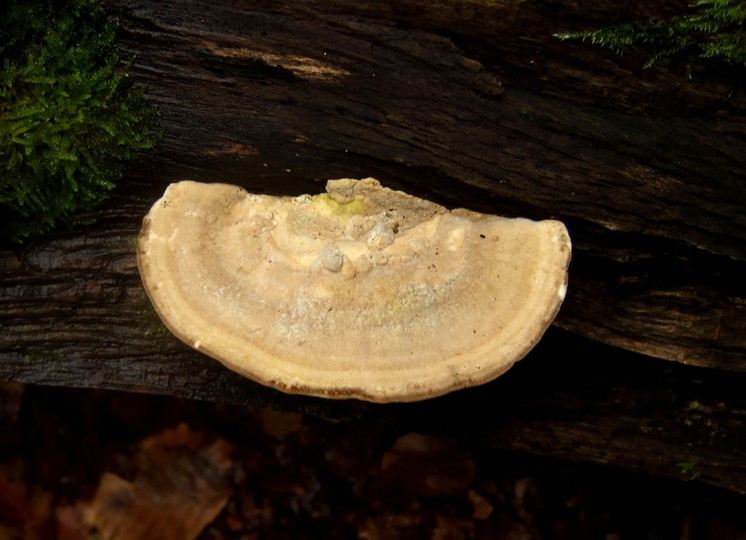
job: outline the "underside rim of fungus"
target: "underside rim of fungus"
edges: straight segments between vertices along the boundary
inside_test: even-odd
[[[286,197],[251,194],[236,186],[185,181],[171,184],[145,217],[138,241],[137,262],[146,291],[163,322],[177,338],[248,378],[286,392],[333,398],[356,398],[375,402],[414,401],[489,382],[526,355],[553,321],[565,296],[571,245],[565,225],[553,220],[511,219],[459,209],[450,211],[437,204],[383,187],[374,179],[329,181],[325,195]]]

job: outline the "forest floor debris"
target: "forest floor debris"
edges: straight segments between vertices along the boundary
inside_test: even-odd
[[[746,540],[746,497],[703,484],[646,476],[602,467],[498,451],[473,442],[446,439],[428,434],[402,432],[390,426],[331,421],[311,416],[138,394],[39,387],[2,383],[0,387],[0,540],[132,540],[141,538],[175,540],[356,538],[369,540],[406,538],[535,540],[606,539]]]

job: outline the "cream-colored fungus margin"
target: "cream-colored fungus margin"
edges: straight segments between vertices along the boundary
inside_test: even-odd
[[[329,180],[326,195],[285,197],[251,194],[236,186],[186,181],[172,184],[144,219],[136,257],[145,288],[164,323],[180,340],[249,378],[286,392],[334,398],[356,398],[378,402],[420,400],[489,381],[506,371],[536,344],[556,315],[565,294],[571,243],[565,226],[560,222],[502,218],[461,209],[450,211],[440,205],[380,186],[377,180]]]

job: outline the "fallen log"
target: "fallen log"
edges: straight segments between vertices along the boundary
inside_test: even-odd
[[[557,40],[551,34],[580,26],[667,13],[662,1],[638,7],[601,2],[590,8],[571,2],[403,2],[366,7],[344,0],[329,3],[159,2],[117,0],[111,5],[123,8],[123,56],[135,59],[131,71],[161,111],[164,139],[157,150],[135,163],[106,206],[91,214],[96,223],[0,255],[0,378],[39,384],[121,389],[301,410],[338,418],[406,422],[414,428],[478,437],[501,447],[605,463],[661,474],[681,475],[676,463],[694,463],[703,480],[746,493],[743,383],[746,369],[746,236],[744,160],[744,92],[723,71],[705,69],[688,82],[676,60],[643,72],[639,60]],[[233,183],[255,192],[296,194],[321,191],[327,178],[366,176],[444,205],[512,216],[559,219],[567,223],[574,245],[567,299],[546,341],[510,373],[484,387],[413,405],[377,407],[355,402],[327,402],[278,394],[241,379],[165,334],[142,290],[135,263],[135,241],[143,215],[171,181],[185,179]]]

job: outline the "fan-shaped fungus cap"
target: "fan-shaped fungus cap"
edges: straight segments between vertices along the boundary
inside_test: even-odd
[[[178,338],[247,377],[286,392],[336,398],[357,398],[376,402],[413,401],[488,382],[504,372],[534,346],[554,318],[565,295],[571,246],[565,226],[561,222],[503,218],[460,209],[450,211],[439,205],[384,187],[372,179],[328,181],[326,194],[290,198],[251,194],[236,186],[185,181],[171,185],[145,218],[138,245],[138,264],[145,288],[164,323]]]

